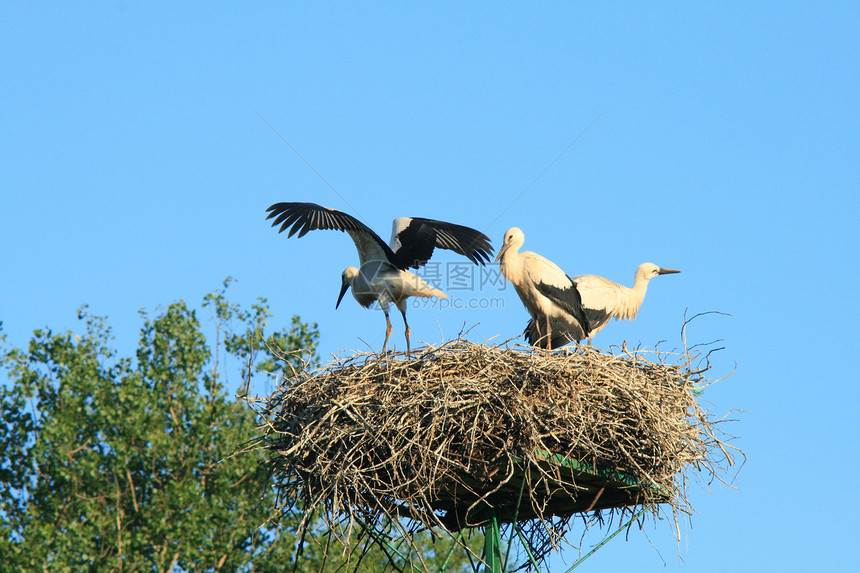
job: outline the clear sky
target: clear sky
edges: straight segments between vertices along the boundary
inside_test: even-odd
[[[121,352],[132,353],[139,330],[138,308],[155,309],[181,297],[195,306],[228,275],[236,278],[230,297],[243,304],[267,296],[279,326],[296,314],[320,325],[322,354],[382,347],[382,313],[362,309],[350,297],[335,311],[341,270],[357,262],[354,246],[342,233],[317,231],[298,239],[278,235],[265,220],[265,209],[276,201],[312,201],[356,215],[387,239],[394,216],[430,217],[472,226],[489,234],[497,248],[507,227],[523,228],[527,248],[548,256],[571,274],[595,273],[630,285],[636,265],[647,260],[683,272],[654,279],[637,322],[609,324],[594,343],[678,347],[684,315],[714,310],[732,315],[697,318],[687,334],[691,344],[721,339],[713,376],[735,373],[702,396],[714,416],[741,409],[730,429],[749,458],[732,488],[693,482],[688,493],[697,512],[676,546],[668,521],[614,540],[578,570],[697,571],[851,570],[860,507],[857,358],[860,147],[860,5],[855,2],[775,3],[377,3],[311,3],[10,2],[0,4],[0,314],[10,344],[24,344],[35,328],[78,329],[74,311],[83,303],[110,320]],[[439,343],[469,326],[472,341],[518,336],[528,318],[512,289],[487,281],[471,290],[443,289],[467,308],[411,308],[412,340]],[[402,321],[395,312],[392,343],[403,349]],[[446,272],[463,260],[445,252],[437,259]]]

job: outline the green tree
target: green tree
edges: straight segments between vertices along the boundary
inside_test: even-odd
[[[272,510],[273,496],[265,486],[266,476],[254,452],[233,453],[254,434],[255,416],[245,403],[228,398],[218,360],[230,356],[242,365],[243,377],[270,376],[280,368],[262,352],[265,337],[293,353],[290,367],[300,369],[304,360],[313,359],[318,332],[294,316],[290,327],[267,335],[265,331],[270,314],[265,300],[260,298],[248,313],[226,299],[227,280],[223,290],[207,296],[203,305],[211,308],[222,340],[214,352],[207,344],[194,310],[181,301],[169,305],[153,318],[142,312],[143,326],[135,359],[118,357],[110,346],[111,332],[104,319],[79,310],[85,333],[36,331],[27,349],[3,349],[1,362],[9,378],[0,391],[0,441],[4,446],[0,460],[0,567],[12,571],[174,571],[207,571],[266,570],[291,553],[295,541],[287,527],[259,530]]]
[[[272,522],[278,498],[260,462],[262,453],[242,446],[257,435],[257,417],[244,401],[230,398],[224,384],[231,369],[244,394],[250,382],[263,378],[272,382],[284,371],[288,376],[316,361],[317,327],[294,316],[289,327],[272,332],[266,329],[271,316],[265,299],[258,299],[248,311],[228,301],[229,278],[221,290],[205,296],[203,304],[215,321],[215,343],[207,343],[196,312],[180,300],[150,316],[144,311],[136,356],[121,358],[111,346],[112,333],[104,318],[90,314],[85,306],[79,312],[83,333],[35,331],[26,349],[8,348],[0,330],[0,364],[7,377],[0,394],[0,571],[195,571],[311,571],[347,569],[360,562],[360,571],[390,571],[385,554],[374,547],[359,561],[364,545],[358,539],[351,554],[343,555],[339,547],[332,547],[324,562],[325,542],[322,532],[303,540],[301,557],[296,564],[295,515],[280,515]],[[434,566],[440,565],[448,548],[425,537],[417,540],[423,556]],[[447,571],[466,571],[469,561],[459,552],[448,564]],[[276,346],[290,358],[276,361],[265,342]]]

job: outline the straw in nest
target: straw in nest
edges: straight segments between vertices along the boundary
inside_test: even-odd
[[[411,360],[399,355],[359,354],[287,380],[270,398],[263,413],[267,423],[259,445],[268,452],[268,464],[288,508],[312,509],[332,524],[347,518],[381,531],[393,521],[451,531],[484,523],[494,512],[502,521],[533,522],[533,548],[555,546],[571,517],[582,512],[666,503],[675,511],[689,512],[684,477],[690,468],[704,469],[714,475],[732,459],[724,442],[716,438],[714,423],[696,402],[695,389],[708,382],[689,354],[674,355],[675,364],[664,364],[665,354],[651,362],[638,352],[603,353],[588,347],[554,353],[457,341],[413,351]]]

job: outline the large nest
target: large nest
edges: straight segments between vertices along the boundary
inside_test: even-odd
[[[381,533],[396,523],[403,533],[429,527],[436,533],[480,525],[494,513],[501,522],[519,522],[533,551],[543,554],[558,543],[573,515],[601,510],[620,511],[666,503],[675,512],[690,512],[684,484],[688,469],[695,468],[716,476],[732,460],[724,443],[716,437],[714,424],[695,397],[707,382],[700,359],[689,354],[647,353],[621,349],[612,355],[586,347],[551,353],[530,349],[489,346],[458,340],[412,352],[412,356],[360,354],[287,379],[265,405],[265,432],[259,444],[268,451],[268,463],[286,507],[316,516],[305,520],[301,527],[311,527],[318,516],[330,525],[347,521]]]

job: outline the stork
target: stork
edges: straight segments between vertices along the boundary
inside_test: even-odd
[[[500,261],[500,271],[507,280],[511,282],[525,307],[531,315],[535,332],[539,331],[538,322],[544,322],[546,329],[538,338],[545,339],[547,349],[551,350],[553,346],[552,325],[563,331],[574,329],[588,334],[591,330],[588,319],[583,309],[580,294],[573,281],[560,267],[542,256],[530,251],[518,252],[524,243],[524,233],[518,228],[514,227],[507,230],[495,261]]]
[[[644,299],[649,281],[658,275],[679,273],[679,270],[662,268],[652,263],[642,263],[637,269],[634,276],[634,284],[632,288],[621,285],[602,277],[591,275],[583,275],[572,279],[581,297],[583,307],[591,329],[587,333],[575,325],[567,326],[550,321],[555,327],[551,343],[555,347],[587,338],[589,346],[593,336],[607,325],[611,318],[631,320],[635,318]],[[538,345],[541,340],[541,333],[533,320],[530,320],[523,334],[531,345]]]
[[[274,219],[272,227],[280,225],[279,233],[289,228],[288,238],[298,232],[299,238],[311,230],[321,229],[345,231],[353,239],[359,256],[360,267],[346,267],[341,276],[341,288],[336,305],[337,309],[348,288],[362,307],[369,308],[376,300],[380,305],[386,318],[386,332],[382,352],[386,351],[392,328],[389,316],[389,304],[394,303],[403,316],[408,355],[410,351],[410,330],[406,317],[406,301],[409,296],[447,298],[447,294],[433,287],[407,268],[420,268],[428,261],[436,248],[451,250],[465,256],[474,263],[482,265],[489,261],[493,251],[488,237],[472,228],[429,219],[401,217],[393,220],[391,239],[388,245],[372,230],[354,217],[340,211],[311,203],[281,202],[269,206],[267,219]]]

